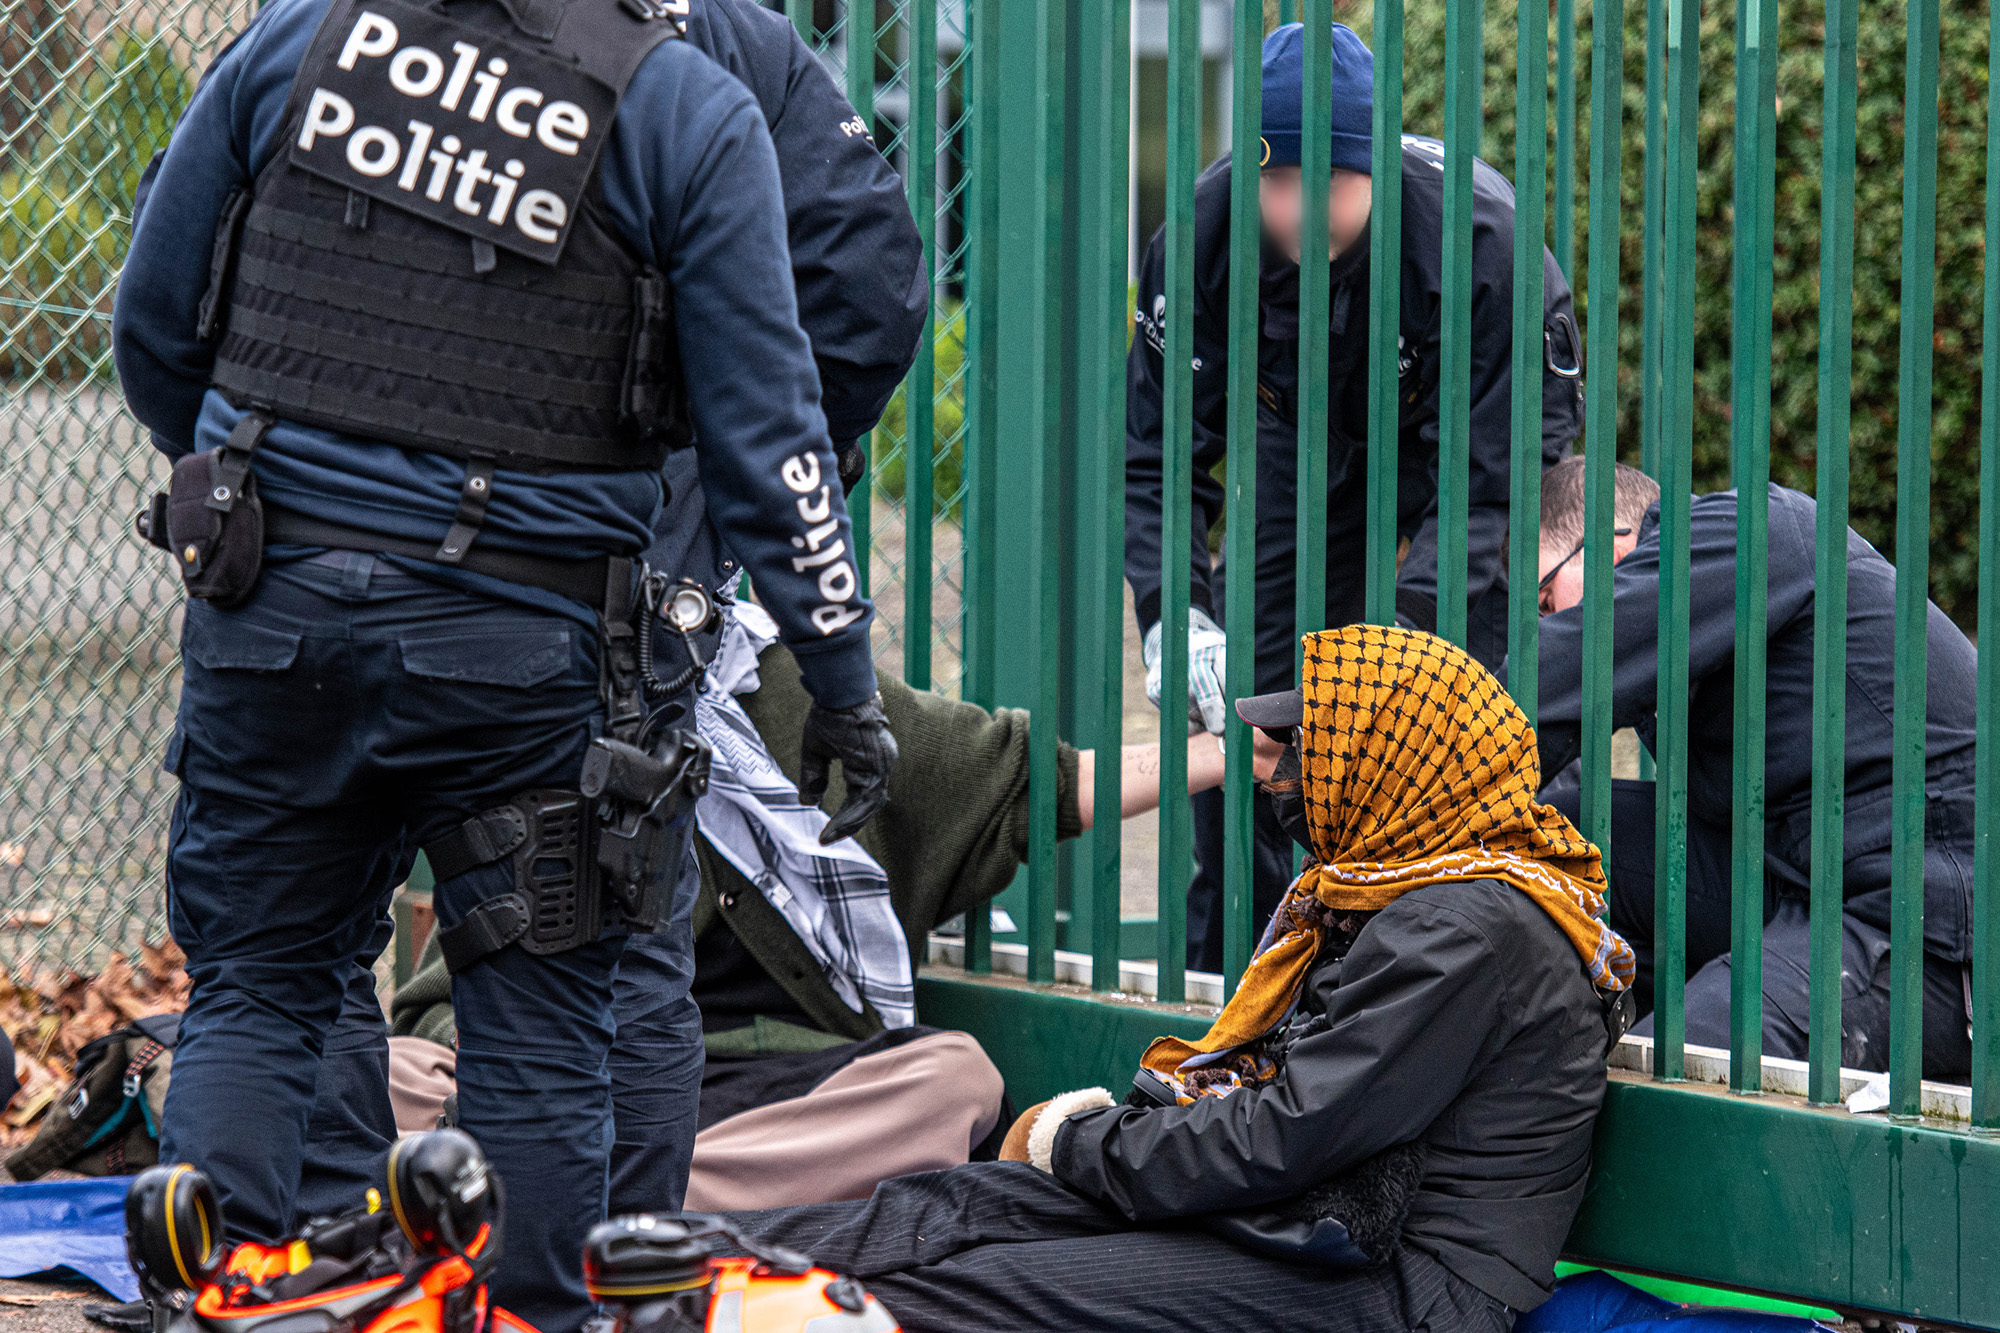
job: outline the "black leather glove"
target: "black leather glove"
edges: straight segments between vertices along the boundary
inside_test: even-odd
[[[889,729],[879,693],[858,705],[843,709],[830,709],[813,703],[803,729],[799,792],[803,804],[816,805],[825,794],[832,760],[839,759],[847,787],[845,798],[819,836],[823,846],[853,835],[888,802],[888,781],[898,756],[898,746]]]

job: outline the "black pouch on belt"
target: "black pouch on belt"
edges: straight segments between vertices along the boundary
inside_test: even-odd
[[[240,419],[222,448],[188,455],[176,462],[163,507],[156,496],[152,509],[141,518],[141,531],[158,545],[160,520],[164,517],[166,545],[190,595],[225,610],[241,604],[253,593],[261,571],[264,545],[263,513],[251,469],[252,458],[272,424],[272,417],[254,412]]]

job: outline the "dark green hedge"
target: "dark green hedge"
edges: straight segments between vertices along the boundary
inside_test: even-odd
[[[1988,7],[1985,2],[1944,5],[1942,35],[1931,587],[1937,602],[1970,630],[1975,615],[1980,348]],[[1861,0],[1851,489],[1854,527],[1884,550],[1893,548],[1898,375],[1904,6],[1887,0]],[[1822,88],[1821,7],[1781,9],[1777,159],[1774,331],[1773,473],[1779,481],[1811,492],[1816,459],[1819,224]],[[1728,486],[1730,403],[1730,263],[1735,5],[1708,0],[1702,26],[1695,438],[1697,491]],[[1622,458],[1638,461],[1645,22],[1643,0],[1626,4],[1619,445]],[[1406,21],[1406,127],[1435,134],[1442,119],[1443,0],[1409,0]],[[1513,0],[1488,0],[1485,157],[1512,175],[1516,12]],[[1586,265],[1591,4],[1579,0],[1577,268]],[[1372,0],[1335,0],[1336,15],[1368,37]],[[1587,289],[1578,304],[1587,318]]]

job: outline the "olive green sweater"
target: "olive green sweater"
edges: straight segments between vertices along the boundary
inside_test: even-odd
[[[914,965],[922,964],[927,935],[938,923],[989,900],[1010,885],[1028,847],[1028,713],[1004,708],[992,712],[885,678],[880,683],[885,712],[901,754],[890,781],[889,804],[861,830],[857,839],[885,870],[892,900],[908,939]],[[694,917],[695,936],[727,928],[811,1018],[829,1033],[852,1039],[867,1038],[883,1026],[873,1011],[858,1015],[838,998],[817,961],[777,910],[699,836],[695,840],[701,877]],[[796,783],[804,722],[810,705],[794,658],[782,645],[772,645],[759,658],[760,689],[739,699],[781,769]],[[448,977],[433,937],[417,974],[398,990],[392,1005],[392,1031],[454,1045]],[[1077,836],[1077,752],[1067,744],[1058,745],[1057,837]],[[837,769],[821,807],[831,813],[844,797],[844,783]]]

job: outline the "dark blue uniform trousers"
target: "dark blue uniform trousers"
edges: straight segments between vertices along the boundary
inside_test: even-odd
[[[575,619],[425,583],[363,553],[339,552],[267,569],[252,600],[230,613],[191,601],[183,635],[184,685],[168,766],[182,779],[169,839],[169,920],[193,981],[161,1134],[165,1159],[191,1161],[216,1179],[232,1235],[272,1239],[292,1225],[306,1137],[330,1038],[344,1007],[358,1004],[356,965],[374,954],[389,895],[417,845],[526,788],[574,786],[600,708],[596,635]],[[609,1068],[611,982],[625,941],[614,937],[551,957],[508,948],[453,979],[461,1118],[501,1174],[512,1202],[494,1298],[549,1333],[570,1333],[589,1313],[578,1266],[584,1232],[604,1214],[612,1136]],[[511,888],[511,867],[496,863],[437,885],[439,921],[454,925],[475,904]],[[358,1068],[372,1039],[331,1048]]]
[[[616,1032],[610,1055],[615,1131],[610,1184],[611,1214],[680,1210],[684,1201],[691,1167],[705,1054],[699,1010],[690,993],[695,967],[691,917],[699,886],[699,869],[690,843],[668,928],[656,934],[631,936],[619,967],[612,998]]]
[[[609,1213],[676,1211],[682,1206],[689,1177],[705,1057],[698,1009],[690,993],[694,969],[691,922],[699,871],[690,846],[685,855],[672,918],[658,934],[629,936],[614,982],[613,1010],[616,1033],[609,1057],[616,1131],[611,1160]],[[356,964],[337,1025],[325,1043],[295,1209],[295,1229],[311,1218],[351,1210],[382,1177],[385,1155],[398,1134],[388,1093],[387,1030],[376,993],[373,963],[389,940],[386,923],[365,959]]]
[[[1687,839],[1685,1039],[1692,1044],[1725,1049],[1730,1045],[1732,881],[1730,831],[1693,821]],[[1656,811],[1653,782],[1620,779],[1613,782],[1609,904],[1611,925],[1633,945],[1637,961],[1634,989],[1641,1018],[1632,1031],[1639,1036],[1653,1036]],[[1766,1055],[1798,1060],[1807,1059],[1810,1017],[1808,904],[1767,887],[1762,958],[1762,1049]],[[1889,936],[1846,912],[1842,917],[1842,1065],[1871,1072],[1887,1069],[1890,1014]],[[1923,1071],[1926,1078],[1963,1083],[1971,1061],[1963,965],[1926,952],[1923,973]],[[1574,822],[1579,820],[1580,790],[1566,786],[1548,793],[1549,803]]]

